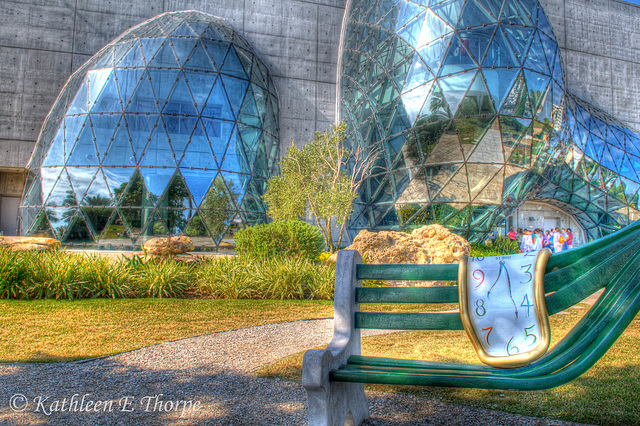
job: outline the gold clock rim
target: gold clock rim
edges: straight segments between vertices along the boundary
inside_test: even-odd
[[[540,341],[534,350],[529,352],[510,356],[498,357],[487,354],[481,344],[471,321],[469,309],[467,286],[468,257],[463,257],[460,262],[458,279],[460,314],[464,329],[481,361],[488,365],[499,368],[515,368],[527,365],[539,358],[547,352],[550,344],[550,326],[544,290],[544,275],[548,260],[552,253],[549,249],[545,248],[539,251],[536,261],[534,284],[535,298],[537,306],[536,312],[540,326],[541,332]]]

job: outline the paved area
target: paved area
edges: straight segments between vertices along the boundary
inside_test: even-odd
[[[306,397],[302,386],[295,382],[258,378],[251,372],[259,367],[291,354],[327,343],[332,336],[332,320],[315,320],[261,326],[169,342],[109,357],[69,363],[41,364],[0,364],[0,424],[103,425],[137,424],[288,425],[306,424]],[[547,425],[561,422],[532,418],[472,407],[453,406],[440,401],[403,395],[368,392],[371,414],[368,425],[469,424]]]

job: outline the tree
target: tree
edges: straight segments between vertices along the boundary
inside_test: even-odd
[[[263,197],[267,205],[269,216],[276,220],[286,220],[304,217],[307,208],[314,218],[323,235],[327,249],[332,253],[340,247],[346,222],[353,212],[353,203],[366,177],[375,166],[381,151],[379,146],[370,147],[365,151],[360,145],[350,150],[345,147],[346,124],[342,123],[323,133],[316,132],[314,138],[301,149],[291,145],[280,162],[281,175],[269,179],[266,193]],[[340,228],[337,245],[334,245],[330,222],[334,216]]]

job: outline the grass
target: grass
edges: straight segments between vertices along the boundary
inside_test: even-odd
[[[318,318],[329,318],[333,316],[333,301],[283,300],[235,300],[152,298],[129,299],[31,300],[0,300],[0,362],[54,362],[69,361],[114,354],[168,341],[234,329],[266,324]],[[424,305],[381,305],[376,309],[420,311],[425,309]]]
[[[568,384],[549,390],[529,392],[501,391],[429,387],[365,385],[367,389],[406,393],[427,398],[438,398],[451,403],[476,406],[532,416],[603,425],[640,424],[640,411],[637,405],[637,396],[640,389],[640,316],[638,316],[607,354],[587,373]],[[364,338],[362,354],[396,358],[419,359],[452,362],[479,363],[476,354],[463,331],[427,331],[423,332],[403,332]],[[258,376],[300,381],[303,352],[265,366],[257,372]],[[552,346],[583,316],[587,309],[583,304],[560,314],[551,316]]]

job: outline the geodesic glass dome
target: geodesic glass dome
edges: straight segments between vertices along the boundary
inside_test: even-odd
[[[200,12],[188,11],[163,14],[127,31],[103,48],[70,77],[46,119],[28,167],[29,175],[20,210],[22,235],[48,235],[59,239],[65,244],[114,248],[139,246],[150,237],[185,234],[201,249],[214,249],[239,226],[258,224],[267,219],[262,199],[268,177],[276,171],[279,157],[278,98],[269,71],[244,38],[223,20]]]
[[[556,200],[554,204],[573,214],[592,238],[625,225],[630,218],[637,217],[637,182],[639,136],[597,108],[579,106],[565,91],[559,46],[538,0],[457,0],[435,1],[385,0],[353,0],[348,10],[342,49],[341,90],[341,115],[349,127],[348,140],[354,150],[378,146],[382,153],[377,166],[368,176],[355,203],[349,230],[352,235],[363,229],[405,229],[428,223],[438,222],[468,238],[481,239],[524,202],[539,194],[541,201]]]

